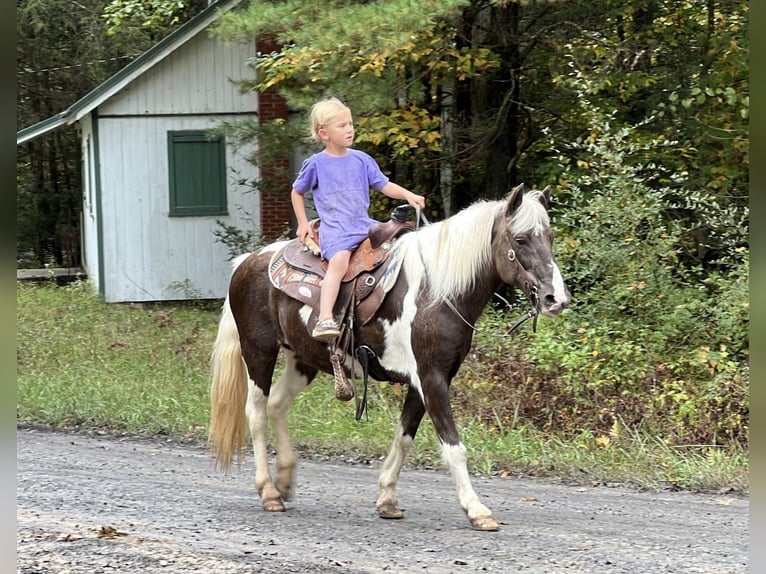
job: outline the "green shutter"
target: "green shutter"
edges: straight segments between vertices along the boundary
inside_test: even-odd
[[[220,136],[210,140],[205,131],[175,131],[168,133],[169,171],[170,185],[170,216],[180,216],[227,215],[226,186],[225,147],[224,138]]]

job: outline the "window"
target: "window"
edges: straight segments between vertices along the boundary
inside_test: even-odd
[[[170,216],[227,215],[226,189],[225,146],[224,138],[219,136],[211,140],[205,131],[170,131],[168,135],[170,193]]]

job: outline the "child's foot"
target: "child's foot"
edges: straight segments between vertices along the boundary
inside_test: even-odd
[[[340,329],[337,323],[332,319],[319,319],[317,322],[312,333],[312,337],[319,340],[331,340],[337,338],[340,334]]]

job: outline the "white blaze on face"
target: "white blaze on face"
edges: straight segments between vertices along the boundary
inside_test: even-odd
[[[557,264],[551,259],[552,277],[553,292],[556,302],[562,304],[568,303],[568,299],[563,277]]]

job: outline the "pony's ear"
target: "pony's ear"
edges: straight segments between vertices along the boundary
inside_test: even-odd
[[[510,193],[507,200],[506,209],[506,214],[509,215],[515,212],[520,206],[522,202],[523,198],[524,188],[524,184],[522,183],[513,188]]]
[[[547,208],[550,202],[551,191],[551,187],[552,186],[548,185],[541,191],[541,201],[546,208]]]

